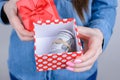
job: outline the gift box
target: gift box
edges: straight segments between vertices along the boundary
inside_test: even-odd
[[[19,0],[16,4],[18,9],[18,13],[20,17],[25,28],[26,29],[30,31],[33,31],[33,22],[35,22],[39,20],[43,21],[46,20],[50,20],[59,19],[59,17],[58,13],[54,4],[54,0]]]
[[[82,48],[82,46],[79,38],[78,37],[78,31],[76,27],[77,27],[75,23],[75,19],[70,18],[68,19],[63,19],[51,20],[41,21],[37,21],[37,23],[33,23],[34,25],[34,30],[35,34],[34,38],[35,40],[33,41],[35,41],[34,45],[35,53],[35,58],[37,71],[45,71],[50,70],[65,69],[67,65],[66,66],[66,62],[73,60],[78,56],[81,56],[83,51]],[[57,35],[61,30],[68,30],[72,32],[75,38],[75,45],[76,51],[72,52],[68,52],[56,53],[49,53],[51,46],[52,42],[53,42]]]

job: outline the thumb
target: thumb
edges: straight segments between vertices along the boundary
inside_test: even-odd
[[[92,33],[94,33],[92,29],[87,27],[80,26],[78,27],[77,28],[78,32],[78,36],[81,38],[87,40],[85,39],[89,40],[87,39],[91,37],[91,35],[95,35]]]

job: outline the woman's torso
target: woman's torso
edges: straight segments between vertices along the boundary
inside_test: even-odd
[[[91,70],[84,72],[80,73],[76,73],[66,70],[59,70],[43,72],[36,72],[35,62],[34,55],[34,42],[32,41],[24,42],[19,39],[15,31],[13,30],[11,35],[9,51],[9,55],[8,64],[10,72],[17,77],[21,79],[19,80],[65,80],[63,79],[72,80],[85,80],[93,74],[96,70],[96,63]],[[82,22],[78,16],[71,3],[71,0],[54,0],[55,3],[59,14],[61,18],[75,18],[76,20],[77,25],[82,26],[87,26],[87,24],[89,20],[91,17],[91,10],[92,0],[89,0],[89,6],[88,13],[84,13],[85,17],[85,21],[83,24]]]

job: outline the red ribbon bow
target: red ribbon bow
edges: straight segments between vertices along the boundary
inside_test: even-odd
[[[54,12],[48,11],[51,10],[52,6],[51,8],[50,2],[49,4],[48,1],[44,0],[21,0],[17,2],[17,3],[19,14],[21,18],[26,29],[30,31],[33,31],[33,22],[37,22],[39,20],[44,21],[49,19],[50,21],[54,15]]]

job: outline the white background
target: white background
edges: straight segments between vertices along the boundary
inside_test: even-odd
[[[117,18],[114,30],[114,32],[109,43],[107,48],[104,53],[100,56],[99,60],[98,73],[98,79],[96,80],[120,80],[120,74],[119,76],[120,72],[119,74],[120,70],[120,61],[119,63],[120,57],[120,50],[119,52],[120,48],[120,7],[118,7],[117,10],[118,11],[117,14]],[[7,65],[8,51],[9,44],[9,40],[11,28],[10,26],[5,26],[0,24],[0,80],[9,80],[9,77]]]

